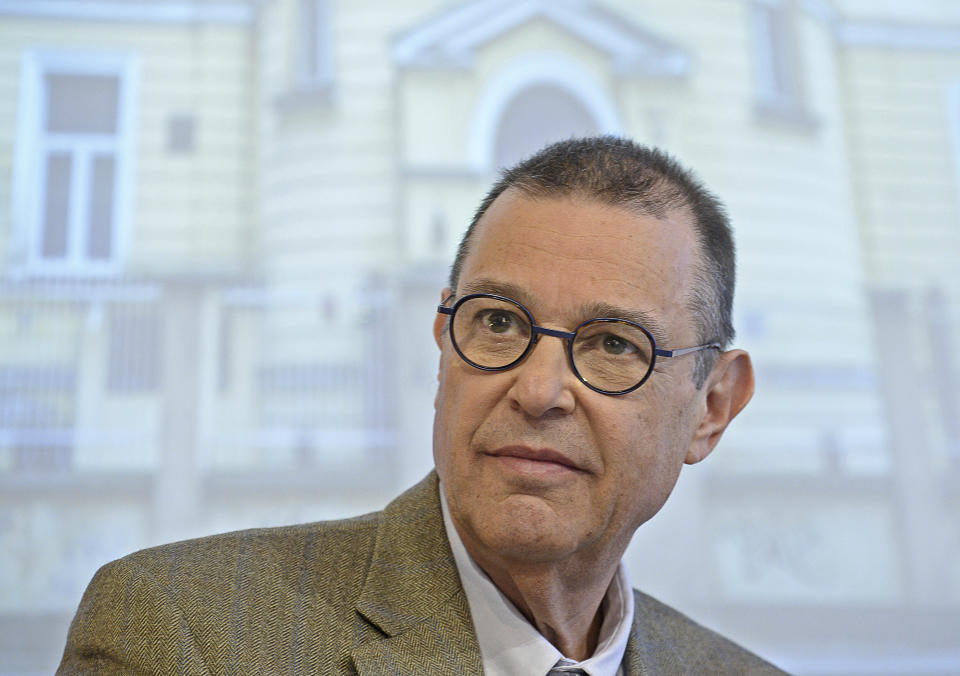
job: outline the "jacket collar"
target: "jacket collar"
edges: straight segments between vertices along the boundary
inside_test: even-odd
[[[357,612],[386,636],[383,640],[368,643],[353,651],[354,662],[360,674],[409,673],[482,673],[482,665],[468,605],[443,526],[436,473],[432,471],[426,478],[389,504],[381,514],[367,574],[356,607]]]

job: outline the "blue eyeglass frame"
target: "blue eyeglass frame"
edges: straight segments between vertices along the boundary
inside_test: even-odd
[[[467,301],[476,298],[489,298],[509,303],[519,308],[526,316],[531,328],[531,335],[527,346],[518,358],[505,366],[491,367],[478,364],[467,358],[459,348],[452,326],[452,321],[448,320],[451,341],[457,353],[466,363],[480,370],[496,372],[508,370],[517,366],[530,354],[542,334],[563,339],[567,342],[568,362],[572,371],[581,382],[590,389],[601,394],[615,396],[629,393],[637,389],[645,383],[653,372],[657,357],[675,358],[707,349],[721,349],[720,344],[715,342],[697,346],[672,350],[658,348],[655,337],[646,327],[627,319],[607,317],[591,318],[581,323],[571,332],[547,328],[537,325],[531,312],[519,302],[508,297],[490,293],[474,293],[463,296],[451,308],[446,305],[454,296],[447,297],[437,308],[437,312],[453,317],[460,306]],[[612,391],[600,389],[587,381],[577,369],[573,355],[573,344],[579,330],[585,326],[597,322],[604,322],[628,324],[641,330],[649,340],[653,350],[653,355],[646,373],[636,385],[623,390]]]

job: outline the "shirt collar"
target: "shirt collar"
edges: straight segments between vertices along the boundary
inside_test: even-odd
[[[481,654],[485,675],[490,676],[512,676],[516,674],[547,674],[563,655],[537,631],[497,587],[469,555],[451,519],[442,483],[439,488],[444,524],[464,590],[467,597]],[[591,676],[613,676],[618,673],[628,641],[634,613],[634,598],[625,567],[621,562],[601,604],[603,618],[597,648],[592,657],[575,665]]]

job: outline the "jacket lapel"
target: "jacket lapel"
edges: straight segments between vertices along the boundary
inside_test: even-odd
[[[643,657],[643,653],[640,632],[636,618],[631,628],[626,650],[622,661],[622,665],[624,676],[647,676],[652,673],[648,668]]]
[[[365,620],[378,628],[385,637],[353,649],[352,656],[358,673],[366,676],[419,673],[442,674],[482,673],[482,664],[468,605],[443,526],[436,473],[432,472],[428,477],[392,502],[382,513],[370,565],[356,609]]]

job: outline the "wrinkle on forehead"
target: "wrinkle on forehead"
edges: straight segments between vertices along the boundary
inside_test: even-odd
[[[604,249],[612,244],[620,249],[625,245],[637,245],[640,233],[627,232],[616,234],[587,230],[592,224],[586,223],[582,232],[574,232],[549,224],[529,224],[514,222],[500,226],[509,228],[515,236],[513,244],[525,249],[571,259],[594,259],[604,263],[609,263],[605,255],[610,252]],[[549,245],[564,240],[567,245],[571,243],[583,248],[575,248],[576,254],[566,255],[555,251],[559,247]]]
[[[615,233],[599,231],[593,227],[598,225],[601,230],[608,220],[614,220],[606,212],[635,219],[642,219],[648,224],[655,223],[660,225],[656,245],[668,247],[678,264],[678,268],[695,264],[700,246],[690,220],[693,216],[686,210],[675,210],[663,216],[640,214],[626,207],[590,200],[579,200],[567,197],[554,200],[558,206],[568,204],[582,210],[584,206],[592,209],[591,216],[577,220],[575,229],[549,222],[528,222],[516,213],[498,213],[495,217],[504,219],[498,225],[514,235],[508,245],[518,247],[568,260],[593,260],[602,265],[614,264],[609,260],[610,244],[620,251],[629,246],[639,246],[642,253],[644,243],[654,244],[649,235],[628,228]],[[511,202],[526,200],[523,196],[505,194],[491,207],[473,238],[482,239],[490,230],[487,215],[494,217],[493,211],[508,211]],[[578,245],[573,254],[559,251],[563,246],[551,247],[549,243],[562,240]],[[496,242],[499,247],[507,246],[506,242]],[[549,200],[530,200],[544,204]]]

